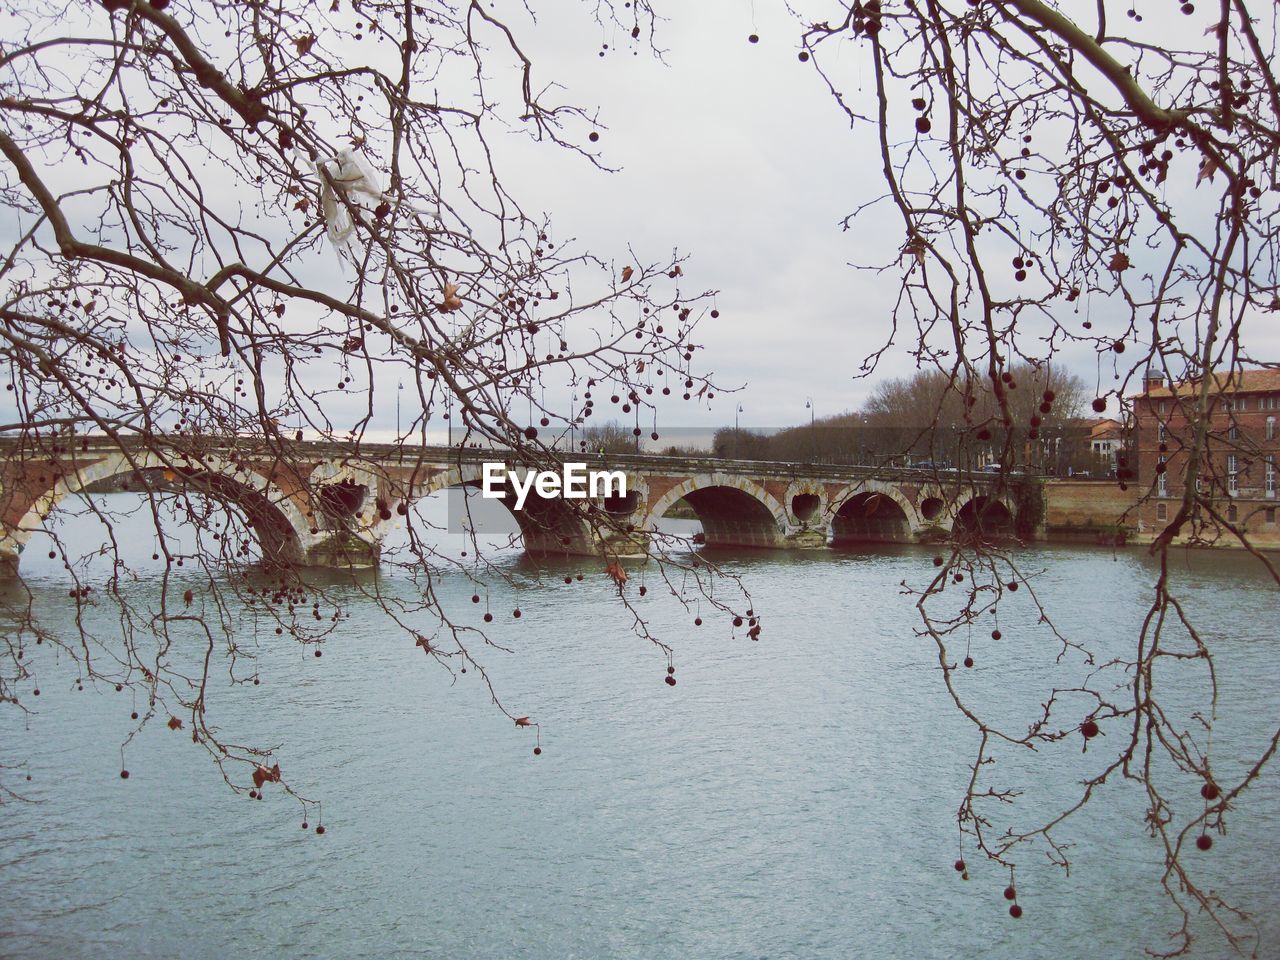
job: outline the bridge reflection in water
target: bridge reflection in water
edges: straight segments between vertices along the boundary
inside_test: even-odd
[[[351,447],[322,442],[198,446],[189,438],[174,438],[173,444],[118,443],[92,438],[0,439],[0,561],[13,573],[29,538],[54,520],[59,503],[93,493],[125,489],[193,492],[241,512],[266,561],[298,566],[369,566],[376,563],[384,538],[417,501],[442,490],[481,485],[483,463],[501,461],[518,477],[528,470],[511,451],[367,444]],[[1033,515],[1039,478],[911,469],[637,455],[577,454],[563,459],[627,474],[628,495],[589,501],[641,552],[645,536],[662,531],[662,517],[681,500],[698,517],[708,546],[811,549],[856,543],[919,542],[959,535],[987,539],[1017,536],[1030,540],[1042,533],[1041,518]],[[531,492],[523,510],[514,512],[526,550],[567,555],[595,554],[602,535],[575,504]]]

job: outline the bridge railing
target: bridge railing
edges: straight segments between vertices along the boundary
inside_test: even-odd
[[[477,448],[458,446],[360,442],[352,445],[328,441],[282,439],[266,441],[259,437],[245,437],[242,442],[230,443],[221,439],[192,437],[184,435],[157,435],[149,440],[131,436],[119,444],[103,435],[85,435],[30,438],[0,437],[0,456],[46,455],[54,445],[68,458],[123,449],[141,450],[168,446],[176,455],[242,457],[275,456],[404,465],[437,463],[476,464],[501,460],[514,465],[522,460],[512,448]],[[714,457],[667,456],[647,453],[633,454],[565,451],[543,448],[543,454],[565,462],[585,463],[589,466],[644,472],[716,473],[821,480],[879,479],[922,483],[933,482],[993,485],[1001,479],[999,474],[951,469],[853,465],[800,461],[751,460]]]

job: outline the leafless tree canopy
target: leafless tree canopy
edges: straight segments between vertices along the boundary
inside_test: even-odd
[[[892,340],[866,360],[870,370],[893,342],[913,349],[921,365],[937,368],[974,407],[980,383],[993,393],[1008,437],[1005,460],[1029,424],[1010,382],[1016,364],[1047,365],[1065,349],[1097,355],[1097,399],[1136,392],[1147,367],[1180,384],[1191,416],[1184,497],[1153,547],[1162,562],[1148,617],[1126,663],[1110,665],[1081,690],[1054,690],[1027,729],[1002,729],[963,698],[946,669],[948,689],[981,734],[974,776],[958,815],[960,829],[984,854],[1012,868],[1026,842],[1044,845],[1066,865],[1053,833],[1070,809],[1045,818],[1036,831],[1003,827],[1009,794],[989,781],[986,762],[1005,750],[1094,735],[1099,726],[1118,732],[1079,798],[1082,806],[1108,777],[1132,777],[1148,795],[1148,827],[1166,849],[1165,887],[1188,914],[1204,909],[1238,946],[1239,916],[1195,878],[1182,851],[1221,826],[1233,802],[1277,748],[1278,729],[1241,782],[1218,785],[1209,746],[1217,692],[1210,649],[1173,594],[1168,577],[1170,543],[1195,525],[1208,522],[1232,539],[1247,540],[1213,506],[1210,484],[1196,485],[1210,428],[1211,377],[1266,360],[1249,354],[1240,332],[1279,310],[1277,205],[1280,92],[1274,70],[1277,41],[1276,7],[1231,0],[1208,4],[1048,3],[1037,0],[861,0],[832,11],[792,2],[802,33],[800,59],[810,63],[858,135],[878,143],[887,191],[845,221],[853,229],[875,206],[891,205],[904,231],[898,258],[865,267],[899,278]],[[944,667],[957,661],[953,648],[1021,577],[1007,556],[955,551],[919,599],[925,633],[934,638]],[[1163,711],[1156,674],[1188,660],[1202,666],[1203,712],[1184,722]],[[957,611],[952,574],[968,572]],[[966,431],[984,430],[983,416],[966,416]],[[1190,946],[1187,925],[1173,952]]]
[[[264,746],[224,744],[206,718],[210,674],[225,665],[234,684],[257,679],[236,640],[242,616],[259,617],[282,636],[317,645],[341,619],[320,586],[246,565],[273,522],[270,511],[225,474],[264,461],[294,472],[313,532],[333,522],[347,490],[317,488],[297,444],[332,440],[358,468],[370,425],[403,401],[406,460],[448,419],[458,448],[497,445],[536,469],[593,414],[592,392],[621,396],[647,426],[657,401],[712,393],[696,369],[694,331],[708,294],[689,290],[679,255],[645,259],[629,249],[600,252],[558,236],[552,223],[509,192],[491,148],[496,138],[522,135],[540,143],[548,163],[601,164],[600,126],[589,111],[559,99],[563,91],[523,52],[533,10],[504,19],[486,3],[370,1],[274,2],[78,1],[52,4],[20,3],[6,9],[0,52],[0,185],[5,213],[0,272],[0,356],[8,367],[4,502],[9,513],[22,495],[21,464],[46,464],[54,481],[89,443],[114,443],[131,468],[121,478],[148,499],[166,575],[158,612],[129,596],[133,574],[119,560],[112,516],[90,498],[115,561],[105,590],[79,583],[80,560],[48,523],[78,605],[119,607],[124,641],[82,625],[78,638],[48,631],[27,603],[10,609],[0,699],[20,706],[29,695],[33,645],[48,642],[66,650],[80,678],[138,688],[148,699],[140,721],[184,716],[238,791],[269,754]],[[420,602],[382,605],[445,668],[483,670],[484,631],[456,629],[435,593],[435,574],[451,565],[406,505],[380,501],[367,507],[387,522],[398,505],[409,529],[408,555],[391,558],[420,584]],[[647,46],[654,21],[648,2],[594,3],[575,11],[585,35],[621,28],[636,46]],[[159,500],[168,497],[197,522],[201,541],[194,557],[172,553]],[[193,631],[206,657],[188,674],[163,655]],[[580,519],[604,542],[628,534],[605,512],[586,510]],[[197,598],[172,580],[194,569],[208,573]],[[586,399],[569,411],[546,399],[575,389]],[[500,576],[473,555],[469,575]],[[418,632],[424,616],[440,625],[430,638]]]
[[[413,387],[414,410],[436,411],[449,396],[463,427],[502,443],[517,443],[544,413],[535,385],[551,367],[560,380],[597,375],[630,386],[643,357],[684,369],[694,300],[680,297],[675,264],[612,263],[557,239],[547,221],[526,214],[492,163],[489,138],[512,127],[596,163],[596,127],[583,110],[559,103],[522,53],[515,30],[476,4],[196,4],[107,3],[20,7],[11,15],[3,54],[5,198],[14,239],[4,263],[6,339],[20,418],[9,429],[90,427],[113,434],[146,435],[179,426],[193,433],[278,437],[285,422],[328,436],[359,438],[372,416],[373,381],[402,378]],[[365,410],[336,423],[329,402],[344,391],[365,394]],[[627,9],[638,31],[650,28],[647,6]],[[678,308],[662,333],[644,317]],[[516,392],[533,403],[513,409]]]

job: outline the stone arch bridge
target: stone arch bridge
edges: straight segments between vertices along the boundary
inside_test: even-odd
[[[156,454],[160,443],[114,442],[94,437],[0,438],[0,568],[16,574],[22,552],[33,534],[48,526],[62,501],[96,492],[164,485],[168,489],[187,485],[239,510],[256,536],[264,559],[292,566],[368,566],[376,563],[383,538],[413,502],[448,488],[481,485],[483,463],[503,461],[518,476],[527,471],[508,451],[368,444],[357,447],[325,442],[290,442],[270,448],[260,443],[197,445],[189,438],[173,438],[172,453]],[[574,454],[563,459],[597,470],[623,471],[627,476],[628,496],[601,498],[595,505],[612,516],[615,527],[632,530],[631,540],[663,531],[665,513],[681,501],[698,516],[707,546],[811,549],[862,543],[922,542],[962,534],[986,538],[1039,536],[1042,523],[1025,504],[1038,501],[1024,494],[1038,479],[923,470],[641,455]],[[513,511],[528,551],[591,556],[599,549],[598,534],[563,500],[541,498],[531,491],[523,511]]]

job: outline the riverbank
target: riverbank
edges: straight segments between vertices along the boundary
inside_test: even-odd
[[[1045,513],[1043,525],[1043,540],[1049,543],[1116,546],[1128,544],[1140,545],[1153,543],[1182,504],[1180,500],[1151,496],[1149,488],[1131,484],[1124,488],[1114,480],[1059,479],[1046,481],[1044,488]],[[1268,551],[1280,551],[1280,528],[1274,499],[1230,498],[1218,507],[1223,522],[1188,524],[1183,534],[1174,541],[1177,545],[1211,549],[1244,549],[1239,539],[1225,524],[1229,524],[1245,534],[1253,548]]]

